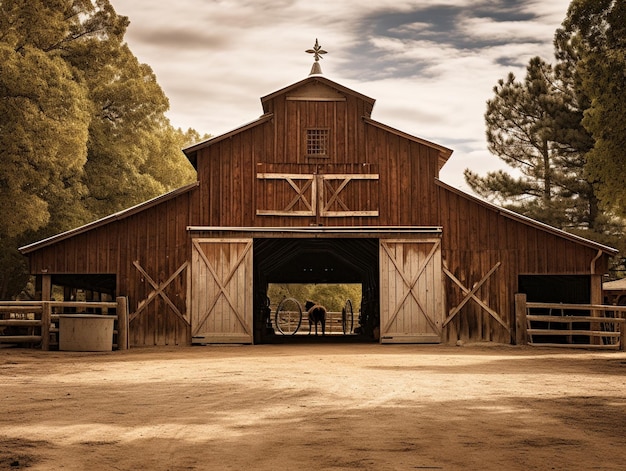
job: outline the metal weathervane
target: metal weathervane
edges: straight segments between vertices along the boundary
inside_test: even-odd
[[[323,58],[322,55],[327,53],[327,50],[322,49],[318,42],[317,37],[313,49],[309,49],[304,52],[308,53],[313,54],[315,61],[313,65],[311,70],[310,75],[317,74],[322,74],[321,67],[318,61]]]

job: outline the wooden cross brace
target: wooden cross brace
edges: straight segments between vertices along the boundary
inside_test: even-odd
[[[300,201],[302,201],[306,208],[315,214],[315,206],[316,200],[314,191],[311,200],[311,204],[306,198],[305,193],[312,185],[313,179],[305,180],[304,186],[299,187],[292,178],[286,177],[285,179],[289,184],[295,191],[296,195],[283,211],[289,211]]]
[[[441,329],[433,321],[428,315],[419,299],[418,293],[416,293],[415,288],[418,281],[433,256],[439,247],[440,243],[438,240],[431,249],[427,257],[422,262],[412,280],[408,279],[402,267],[385,243],[381,244],[391,261],[395,267],[397,272],[401,277],[407,289],[403,296],[396,306],[395,310],[388,320],[383,332],[387,332],[391,326],[408,297],[411,296],[424,316],[424,317],[434,331],[440,333]]]
[[[234,303],[226,289],[240,265],[252,247],[252,242],[248,243],[246,247],[239,256],[237,260],[231,268],[227,276],[224,280],[220,279],[215,269],[199,246],[197,241],[193,241],[200,255],[218,287],[219,291],[214,297],[201,317],[198,326],[204,324],[221,296],[225,298],[240,323],[246,334],[251,335],[250,329],[245,320],[238,311],[236,304]]]
[[[167,281],[159,284],[153,280],[141,266],[137,260],[132,263],[153,288],[153,291],[149,293],[145,301],[130,317],[131,321],[136,318],[147,305],[159,295],[168,304],[175,314],[183,321],[188,324],[190,323],[164,292],[165,288],[184,270],[188,267],[188,262],[183,263],[176,271],[176,272],[169,277]]]
[[[465,296],[459,305],[452,309],[443,324],[444,327],[449,323],[470,299],[474,300],[477,304],[487,312],[510,333],[510,329],[499,316],[497,312],[492,309],[480,299],[475,294],[491,275],[498,269],[502,262],[497,262],[483,277],[479,282],[475,284],[471,290],[467,289],[445,266],[443,269],[447,276],[461,289]]]
[[[349,208],[347,206],[339,196],[339,194],[348,184],[352,179],[350,176],[346,176],[336,190],[333,189],[329,182],[329,179],[323,179],[324,188],[330,191],[330,196],[323,209],[323,211],[329,211],[335,201],[344,211],[349,211]]]

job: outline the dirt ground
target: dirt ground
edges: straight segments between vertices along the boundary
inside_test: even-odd
[[[473,345],[460,347],[359,344],[312,344],[227,347],[152,348],[103,353],[45,352],[23,349],[0,349],[0,469],[44,470],[532,470],[626,470],[626,353]]]

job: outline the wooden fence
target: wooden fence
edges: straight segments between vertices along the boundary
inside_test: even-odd
[[[343,313],[339,311],[326,311],[326,325],[325,335],[349,335],[354,333],[354,329],[358,326],[358,315],[352,315],[348,322],[348,332],[343,332]],[[308,316],[306,312],[292,311],[281,311],[282,315],[285,320],[285,324],[288,328],[282,325],[282,329],[286,335],[292,335],[295,327],[298,326],[297,335],[309,334],[309,327]],[[275,310],[273,308],[271,321],[276,333],[280,331],[275,321]],[[321,328],[318,323],[318,331],[321,335]],[[312,332],[315,333],[315,328],[313,325]],[[298,319],[301,319],[299,327],[298,324]]]
[[[623,316],[626,311],[626,306],[601,305],[593,304],[572,304],[527,302],[526,294],[515,294],[516,333],[516,344],[558,347],[616,349],[624,351],[626,342],[626,320]],[[533,310],[540,310],[542,314],[532,314]],[[550,341],[559,338],[561,342]]]
[[[115,302],[77,302],[55,301],[0,301],[0,344],[22,344],[49,350],[53,347],[58,347],[59,330],[58,325],[60,316],[92,314],[99,314],[114,317],[113,347],[122,350],[127,349],[129,344],[128,335],[128,302],[126,297],[118,297]],[[115,314],[109,313],[115,310]]]

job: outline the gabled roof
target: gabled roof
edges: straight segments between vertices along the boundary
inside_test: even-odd
[[[278,96],[292,93],[298,89],[309,84],[319,83],[337,91],[342,94],[353,96],[369,104],[369,112],[371,112],[376,100],[346,87],[322,76],[318,75],[312,75],[302,80],[261,98],[264,112],[268,112],[268,103]]]
[[[298,90],[311,85],[321,85],[339,93],[336,94],[350,95],[362,100],[368,104],[368,113],[370,113],[374,106],[375,100],[350,89],[324,77],[319,75],[313,75],[261,98],[264,114],[257,119],[234,129],[226,133],[192,145],[182,150],[195,169],[197,169],[197,151],[203,149],[230,137],[264,123],[268,121],[273,117],[273,113],[269,112],[269,103],[275,98],[284,94],[297,93]]]
[[[102,226],[128,217],[176,197],[193,190],[200,185],[197,181],[193,183],[169,192],[121,211],[84,225],[22,247],[18,249],[22,254],[27,254],[42,248]]]
[[[234,129],[224,134],[216,136],[192,145],[182,150],[193,165],[197,170],[197,152],[200,150],[222,141],[242,132],[264,123],[272,119],[273,113],[269,112],[269,108],[268,104],[275,98],[282,95],[288,95],[297,93],[297,91],[313,84],[319,84],[332,89],[341,94],[353,96],[369,104],[368,115],[363,117],[365,122],[384,130],[435,149],[439,151],[439,171],[450,157],[453,151],[443,146],[398,130],[370,118],[371,112],[375,103],[375,99],[359,93],[324,77],[319,75],[312,75],[304,79],[261,98],[264,114],[257,119]],[[321,97],[322,100],[330,98],[327,97]]]
[[[274,115],[270,113],[266,113],[257,119],[219,136],[212,137],[206,140],[194,144],[188,147],[183,149],[183,151],[192,165],[197,171],[197,151],[229,138],[239,133],[269,121]]]
[[[567,232],[509,210],[490,203],[451,186],[438,179],[435,179],[436,184],[445,189],[498,213],[504,217],[515,220],[544,231],[578,243],[594,249],[599,250],[609,255],[613,256],[618,254],[619,250]]]
[[[364,118],[365,122],[391,133],[407,139],[430,147],[439,151],[439,171],[443,167],[452,154],[453,150],[432,142],[412,135],[396,129],[384,124],[369,118]]]

